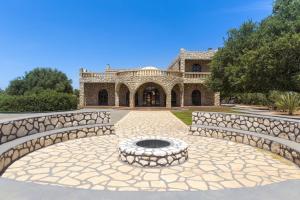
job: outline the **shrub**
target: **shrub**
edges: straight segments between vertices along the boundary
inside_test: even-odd
[[[48,90],[37,94],[29,94],[17,96],[2,94],[0,96],[0,111],[5,112],[38,112],[53,111],[57,111],[72,110],[77,108],[77,98],[75,95],[63,93],[60,93],[53,91]]]
[[[300,105],[300,97],[299,93],[293,92],[284,92],[278,96],[276,100],[276,104],[278,107],[279,108],[285,111],[287,110],[289,115],[293,115],[295,111],[299,109]]]
[[[269,105],[269,101],[266,94],[260,93],[241,93],[236,95],[237,99],[237,103],[252,105]]]

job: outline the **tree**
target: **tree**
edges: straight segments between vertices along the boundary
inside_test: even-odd
[[[245,23],[238,29],[230,30],[222,48],[215,55],[211,64],[212,71],[212,75],[207,84],[215,91],[220,91],[224,94],[230,95],[234,93],[257,92],[261,92],[266,93],[271,90],[292,91],[300,92],[300,1],[298,0],[277,0],[274,5],[273,14],[257,24],[250,21]]]
[[[62,72],[59,71],[55,69],[47,68],[36,68],[31,71],[27,73],[25,73],[25,76],[11,81],[6,91],[10,95],[22,95],[26,93],[39,93],[44,90],[52,90],[57,92],[66,93],[72,93],[73,89],[71,85],[72,81],[68,79],[66,75]]]

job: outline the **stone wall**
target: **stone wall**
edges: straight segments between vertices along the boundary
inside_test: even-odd
[[[199,112],[193,112],[192,119],[193,124],[209,126],[213,126],[230,128],[248,131],[259,133],[281,138],[300,143],[300,120],[297,120],[282,118],[266,116],[256,115],[217,113]]]
[[[110,113],[105,111],[98,112],[70,112],[54,114],[45,115],[27,118],[18,119],[9,121],[0,122],[0,144],[2,144],[24,136],[30,135],[47,131],[69,127],[76,126],[92,124],[104,124],[110,122]]]
[[[204,106],[213,106],[214,104],[214,92],[211,91],[203,85],[201,84],[184,84],[184,105],[187,106],[193,106],[192,101],[192,92],[195,90],[199,90],[201,93],[201,105]]]
[[[48,146],[69,140],[81,138],[94,136],[107,135],[114,134],[114,129],[113,125],[104,124],[102,125],[96,126],[89,128],[81,128],[74,130],[59,132],[55,134],[40,137],[36,139],[33,139],[23,143],[16,146],[13,146],[8,150],[0,155],[0,175],[2,175],[9,165],[11,165],[13,162],[29,153]]]
[[[190,135],[209,137],[220,139],[223,139],[239,143],[247,144],[248,145],[270,151],[287,159],[293,162],[299,166],[300,166],[300,152],[297,151],[283,144],[280,144],[274,141],[259,137],[231,131],[219,129],[216,126],[216,129],[211,128],[197,127],[192,127],[194,126],[190,127]]]
[[[99,100],[98,95],[99,97],[99,92],[104,89],[107,90],[108,94],[108,106],[114,106],[115,104],[115,84],[113,83],[85,83],[84,86],[84,91],[85,105],[88,106],[98,106],[99,104]]]

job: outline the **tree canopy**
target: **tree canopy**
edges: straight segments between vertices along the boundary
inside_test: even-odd
[[[31,71],[27,73],[27,71],[24,76],[11,81],[7,89],[6,88],[6,93],[10,95],[23,95],[27,93],[39,93],[44,90],[51,90],[62,93],[72,93],[73,89],[71,84],[72,82],[64,73],[59,71],[55,69],[47,68],[36,68]]]
[[[212,71],[212,75],[207,84],[215,91],[220,91],[224,94],[229,95],[233,93],[254,92],[261,92],[265,93],[271,90],[290,91],[300,92],[300,0],[275,0],[272,15],[263,20],[259,23],[248,21],[243,24],[237,29],[233,29],[229,31],[227,37],[224,42],[224,47],[219,49],[212,61],[211,65]]]

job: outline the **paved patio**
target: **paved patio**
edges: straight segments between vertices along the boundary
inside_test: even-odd
[[[234,188],[243,188],[261,186],[291,180],[300,180],[300,169],[289,161],[268,152],[245,145],[227,141],[188,135],[188,127],[181,122],[169,111],[132,111],[116,124],[116,135],[87,138],[57,144],[34,152],[20,159],[8,168],[2,177],[24,182],[30,182],[47,185],[52,185],[97,190],[120,191],[189,191],[218,190]],[[118,160],[117,145],[122,139],[142,135],[158,135],[179,138],[189,143],[189,160],[182,165],[165,168],[142,168],[130,166]]]

